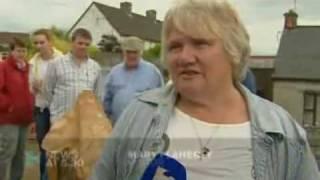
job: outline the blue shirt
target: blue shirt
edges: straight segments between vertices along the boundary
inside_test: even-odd
[[[124,63],[119,64],[112,68],[110,72],[107,77],[106,81],[104,103],[104,107],[105,111],[114,123],[118,119],[122,112],[133,98],[139,93],[162,86],[163,82],[162,76],[159,70],[152,64],[141,59],[137,67],[138,68],[128,70]]]
[[[247,88],[253,93],[256,94],[257,92],[256,80],[254,75],[252,71],[249,68],[248,71],[247,71],[245,79],[242,82],[242,84]]]

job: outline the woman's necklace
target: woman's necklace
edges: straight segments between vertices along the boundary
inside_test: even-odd
[[[189,116],[190,118],[191,123],[193,127],[195,133],[197,137],[200,147],[200,149],[198,153],[199,159],[201,160],[208,157],[210,155],[211,151],[211,149],[209,147],[210,143],[213,138],[213,135],[215,131],[216,133],[215,129],[213,129],[211,134],[205,143],[203,141],[199,134],[193,119],[191,116]],[[220,127],[216,128],[219,129],[219,128]]]

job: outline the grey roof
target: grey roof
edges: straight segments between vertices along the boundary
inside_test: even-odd
[[[298,26],[291,30],[285,30],[283,33],[275,62],[275,72],[273,76],[274,78],[283,79],[308,80],[320,80],[320,26]]]
[[[97,2],[93,2],[89,7],[87,10],[93,5],[95,5],[102,13],[105,17],[121,36],[136,36],[144,40],[147,40],[153,42],[160,42],[161,38],[161,34],[162,22],[158,20],[153,21],[145,16],[138,14],[132,12],[129,14],[122,10],[121,9],[105,5]],[[87,11],[79,18],[79,19],[71,29],[72,29],[84,15]]]
[[[29,38],[29,34],[28,33],[12,32],[0,32],[0,44],[8,44],[12,41],[14,37],[19,38],[23,40],[27,40]]]

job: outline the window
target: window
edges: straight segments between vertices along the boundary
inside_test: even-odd
[[[320,92],[308,91],[307,90],[304,94],[304,102],[303,121],[303,126],[307,128],[310,127],[320,127]]]

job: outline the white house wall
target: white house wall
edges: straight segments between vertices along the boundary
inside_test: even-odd
[[[250,68],[255,69],[273,69],[274,67],[274,58],[258,58],[260,59],[254,58],[249,58],[248,64]]]
[[[93,39],[93,44],[96,45],[100,42],[102,35],[106,34],[109,35],[113,35],[119,39],[120,37],[119,33],[115,30],[109,22],[95,5],[94,5],[90,7],[90,8],[78,23],[74,27],[71,32],[78,28],[83,28],[87,29],[91,32]]]
[[[320,91],[320,83],[300,82],[292,81],[294,82],[286,81],[274,81],[274,86],[273,99],[276,104],[278,104],[288,111],[297,121],[301,123],[303,118],[304,93],[306,91]],[[320,110],[318,107],[317,112],[318,110],[317,114],[320,115]],[[320,107],[320,103],[319,100],[317,106]]]

